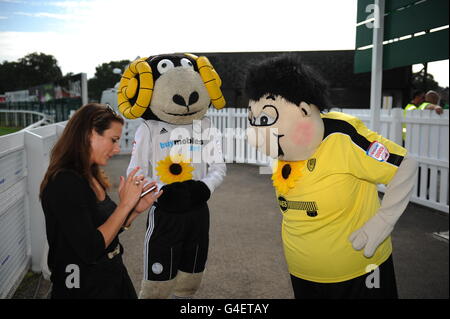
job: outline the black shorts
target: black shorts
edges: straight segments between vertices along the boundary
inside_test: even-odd
[[[199,273],[204,271],[207,258],[209,243],[209,210],[207,204],[205,203],[189,211],[179,214],[166,212],[156,205],[152,206],[148,214],[147,229],[144,245],[144,280],[159,281],[164,281],[172,279],[176,276],[178,270],[188,273]]]
[[[373,271],[359,277],[347,281],[334,283],[320,283],[304,280],[291,275],[291,281],[296,299],[398,299],[397,289],[392,255],[378,267],[378,275]]]

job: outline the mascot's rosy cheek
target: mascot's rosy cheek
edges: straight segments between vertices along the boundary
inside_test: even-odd
[[[315,135],[314,133],[315,133],[314,123],[313,123],[309,121],[301,121],[293,127],[292,132],[290,135],[291,137],[292,142],[300,147],[303,146],[309,146],[313,140]]]

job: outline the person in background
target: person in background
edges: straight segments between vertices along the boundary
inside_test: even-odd
[[[404,110],[406,115],[406,111],[417,109],[424,101],[425,99],[425,94],[423,91],[419,90],[414,90],[413,93],[412,99],[408,105],[407,104]]]
[[[51,299],[68,298],[138,298],[122,259],[123,248],[120,244],[118,234],[129,226],[138,215],[149,208],[161,194],[156,189],[141,198],[141,193],[151,188],[155,183],[145,184],[144,176],[136,176],[137,168],[131,172],[127,178],[121,177],[119,187],[119,202],[117,206],[107,194],[109,183],[100,166],[106,166],[109,159],[120,151],[119,142],[122,132],[124,120],[108,107],[100,104],[87,104],[79,109],[68,122],[61,136],[53,148],[48,169],[41,184],[40,197],[45,217],[47,238],[49,246],[48,265],[52,273],[51,280],[53,284]]]
[[[403,111],[403,116],[406,117],[408,111],[414,110],[419,108],[418,107],[424,102],[425,96],[425,92],[421,90],[417,90],[413,91],[412,99],[409,104],[407,104]],[[405,146],[407,128],[406,127],[406,123],[402,123],[402,146]]]
[[[427,109],[428,110],[433,110],[439,115],[443,113],[443,110],[441,106],[439,106],[440,97],[438,93],[434,91],[430,90],[425,94],[422,90],[417,90],[413,92],[413,97],[411,101],[404,109],[404,117],[406,117],[407,111],[416,110],[416,109],[423,110]],[[402,123],[402,131],[403,147],[406,139],[406,123]]]
[[[443,108],[439,105],[440,99],[440,95],[435,91],[431,90],[426,93],[424,98],[424,102],[422,102],[418,108],[421,110],[425,110],[425,109],[429,110],[433,110],[439,115],[443,113]]]

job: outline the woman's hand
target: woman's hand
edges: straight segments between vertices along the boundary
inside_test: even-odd
[[[120,201],[119,205],[125,206],[130,211],[135,207],[139,200],[140,196],[143,191],[145,181],[143,175],[135,176],[136,172],[141,168],[137,166],[129,175],[126,179],[122,176],[120,178],[120,182],[118,190]]]
[[[143,192],[147,191],[149,189],[155,185],[155,189],[151,191],[141,198],[140,199],[134,209],[125,220],[124,225],[125,229],[129,229],[127,228],[130,227],[132,222],[136,219],[138,215],[147,210],[155,201],[155,200],[159,198],[163,192],[163,190],[158,191],[156,186],[156,182],[151,182],[143,188]]]
[[[148,193],[139,200],[135,208],[135,212],[140,214],[141,213],[145,211],[150,207],[151,207],[156,200],[162,195],[163,191],[163,190],[158,191],[157,187],[155,187],[155,189]],[[144,192],[151,188],[151,187],[156,186],[156,182],[154,181],[145,186],[142,191]]]
[[[140,196],[144,187],[144,176],[135,176],[136,172],[140,169],[137,167],[129,174],[128,178],[120,177],[120,183],[118,189],[118,194],[121,201],[115,210],[103,224],[98,227],[98,230],[102,233],[105,244],[105,248],[108,247],[117,235],[121,227],[126,226],[128,217],[138,214],[133,211],[140,198]]]

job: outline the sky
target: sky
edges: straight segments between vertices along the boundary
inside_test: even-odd
[[[0,61],[15,61],[29,53],[40,52],[53,55],[57,60],[63,74],[86,72],[89,78],[94,77],[95,67],[103,63],[125,59],[133,60],[138,56],[143,57],[157,54],[177,52],[223,52],[348,50],[355,49],[357,0],[228,0],[224,1],[202,0],[189,1],[173,0],[91,0],[87,1],[37,0],[0,0]],[[428,70],[442,86],[449,86],[448,60],[429,63]],[[413,71],[420,70],[421,66],[414,66]]]

